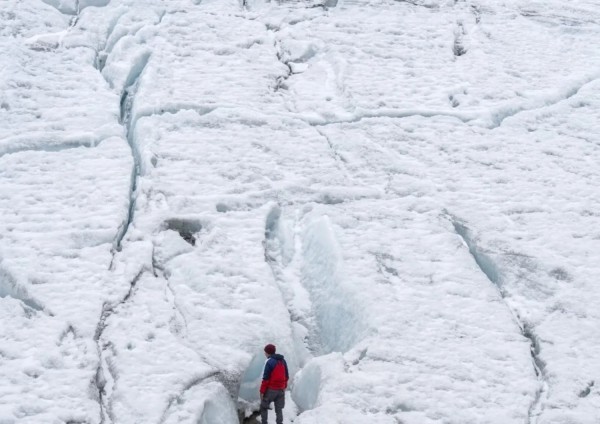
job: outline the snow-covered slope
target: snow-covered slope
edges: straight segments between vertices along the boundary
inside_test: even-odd
[[[600,272],[600,6],[591,0],[528,2],[345,0],[272,2],[213,0],[4,0],[0,14],[0,424],[13,423],[181,423],[234,424],[257,408],[263,345],[273,342],[286,357],[294,376],[285,411],[287,423],[484,424],[592,424],[600,422],[600,290],[597,283]]]

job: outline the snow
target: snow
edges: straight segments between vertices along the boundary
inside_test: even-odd
[[[600,345],[597,278],[600,268],[598,182],[600,178],[600,53],[597,4],[587,0],[531,2],[341,0],[317,2],[107,0],[6,0],[0,14],[0,423],[238,423],[258,409],[264,345],[273,342],[287,359],[292,377],[286,396],[285,422],[302,424],[355,423],[472,423],[591,424],[600,421]]]

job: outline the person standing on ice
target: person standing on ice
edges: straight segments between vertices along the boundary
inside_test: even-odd
[[[272,401],[275,404],[276,424],[283,424],[283,415],[282,411],[285,405],[285,391],[289,378],[288,367],[283,355],[276,354],[276,347],[272,344],[267,344],[264,349],[265,355],[267,359],[265,363],[262,382],[260,388],[260,396],[261,400],[260,409],[261,420],[262,424],[268,424],[268,409]]]

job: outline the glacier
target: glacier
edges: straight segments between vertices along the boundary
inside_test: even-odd
[[[3,0],[0,9],[0,424],[165,424],[180,423],[225,424],[256,422],[264,345],[273,342],[288,361],[292,378],[284,412],[287,424],[597,424],[600,420],[600,291],[597,284],[600,267],[600,9],[596,1],[453,0]]]

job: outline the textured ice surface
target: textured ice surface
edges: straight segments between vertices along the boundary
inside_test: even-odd
[[[234,423],[257,408],[264,343],[275,343],[288,360],[293,379],[287,397],[285,423],[456,423],[592,424],[600,421],[600,344],[597,277],[600,271],[598,182],[600,178],[600,9],[591,1],[524,2],[342,0],[322,2],[72,0],[6,0],[0,15],[0,423]]]

